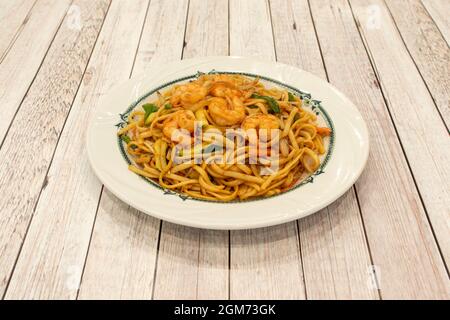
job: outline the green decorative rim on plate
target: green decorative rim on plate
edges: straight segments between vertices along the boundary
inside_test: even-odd
[[[318,116],[320,115],[325,121],[331,132],[328,149],[318,169],[293,187],[281,193],[269,196],[264,196],[252,198],[244,200],[235,200],[226,202],[217,200],[199,199],[171,190],[163,188],[159,184],[152,180],[142,176],[138,176],[153,186],[159,189],[168,195],[177,195],[183,200],[192,200],[205,202],[224,203],[238,203],[256,201],[270,198],[282,195],[292,191],[306,184],[314,182],[314,178],[325,172],[323,171],[332,154],[336,135],[334,126],[330,117],[322,105],[321,101],[312,99],[311,94],[303,91],[274,79],[256,74],[242,72],[224,71],[217,71],[213,69],[207,74],[236,74],[261,79],[273,83],[290,91],[300,97],[303,103],[308,107]],[[124,113],[119,114],[119,122],[115,126],[119,129],[126,125],[128,117],[132,110],[137,106],[145,99],[152,95],[156,92],[176,83],[197,78],[204,73],[198,72],[195,74],[179,78],[163,84],[151,90],[139,98],[128,107]],[[129,166],[132,163],[125,149],[125,142],[118,136],[117,141],[121,154]]]

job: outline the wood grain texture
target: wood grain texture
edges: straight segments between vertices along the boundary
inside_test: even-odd
[[[228,290],[229,236],[227,231],[219,231],[205,230],[178,226],[170,223],[163,222],[161,230],[160,249],[158,256],[158,261],[154,294],[154,299],[228,299]],[[191,0],[189,6],[187,25],[184,41],[186,45],[183,51],[183,58],[211,55],[228,55],[228,0],[215,1]],[[181,45],[183,40],[177,39]]]
[[[200,56],[227,55],[229,50],[228,43],[228,0],[190,0],[189,5],[189,12],[185,37],[185,47],[183,53],[183,58],[191,58]]]
[[[450,191],[450,176],[447,163],[450,158],[450,141],[447,130],[443,123],[430,95],[421,77],[395,29],[395,27],[383,2],[376,0],[351,2],[360,29],[369,48],[374,65],[381,81],[381,85],[404,149],[427,211],[430,220],[445,260],[450,264]],[[367,29],[367,16],[365,8],[369,5],[377,5],[380,9],[380,18],[383,22],[378,29]],[[447,73],[442,75],[440,71],[430,71],[440,79],[445,84],[445,78],[450,86],[450,53],[447,47],[447,53],[439,67],[445,69],[447,64]],[[403,8],[412,14],[419,11],[419,7],[415,10],[407,9],[407,3]],[[423,49],[415,53],[427,55],[427,50]],[[439,54],[434,53],[435,61],[440,59]],[[436,48],[440,46],[439,41],[435,41]],[[391,58],[385,59],[387,53]],[[397,25],[402,23],[397,19]],[[418,64],[420,58],[415,60]],[[449,95],[445,94],[449,100]],[[443,45],[441,49],[445,50]]]
[[[160,247],[158,259],[154,297],[156,299],[227,299],[228,295],[228,232],[196,229],[164,222],[161,234]]]
[[[302,274],[302,268],[298,234],[298,230],[295,222],[264,228],[240,231],[231,231],[230,294],[230,299],[305,299],[305,292]]]
[[[91,243],[79,295],[79,299],[149,299],[152,295],[154,270],[160,221],[129,207],[104,188],[99,206]]]
[[[398,298],[402,299],[411,298],[421,299],[448,298],[448,280],[445,268],[435,242],[418,194],[393,126],[375,75],[360,37],[348,3],[342,0],[336,1],[311,1],[312,12],[330,81],[348,95],[359,108],[368,125],[371,141],[371,149],[367,166],[361,178],[357,181],[356,188],[365,225],[369,244],[375,265],[378,270],[378,278],[382,297],[387,299]]]
[[[230,299],[305,299],[305,294],[299,245],[298,230],[295,222],[292,222],[273,227],[241,231],[231,231],[230,240],[231,247],[230,268]],[[269,4],[265,1],[254,0],[250,1],[240,1],[230,0],[230,54],[260,57],[269,60],[275,60]]]
[[[386,3],[393,18],[401,34],[402,39],[395,39],[394,45],[400,47],[403,39],[414,62],[421,74],[447,126],[447,131],[450,126],[450,48],[437,27],[419,0],[409,1],[402,0],[398,1],[387,0]],[[385,19],[389,21],[390,16],[384,15]],[[449,8],[448,12],[450,12],[450,2],[448,0]],[[412,69],[414,69],[413,63],[410,63]]]
[[[143,23],[148,1],[113,1],[110,7],[78,92],[60,138],[47,178],[47,183],[42,192],[19,259],[6,298],[55,298],[74,299],[77,295],[99,199],[101,185],[92,172],[86,156],[85,141],[85,129],[92,112],[101,97],[109,91],[111,87],[127,79],[133,63],[141,29],[135,27]],[[85,1],[88,7],[92,6],[91,1]]]
[[[271,22],[269,3],[265,0],[258,0],[242,1],[230,0],[230,19],[229,31],[230,33],[230,55],[243,55],[251,57],[256,57],[268,60],[276,60],[276,55],[274,49],[274,45]]]
[[[448,18],[448,12],[450,12],[450,2],[447,0],[422,0],[422,2],[428,12],[440,30],[440,31],[446,40],[448,45],[450,43],[450,21]]]
[[[304,299],[410,299],[450,299],[450,285],[445,264],[450,258],[449,228],[450,218],[448,159],[449,73],[450,1],[446,0],[205,0],[112,0],[63,0],[2,0],[0,5],[0,160],[4,164],[0,169],[0,297],[46,299],[151,299]],[[279,61],[300,67],[330,81],[355,102],[370,127],[371,149],[368,165],[355,187],[327,208],[305,219],[269,228],[228,232],[197,229],[166,223],[131,208],[102,187],[87,163],[85,148],[85,128],[98,102],[114,86],[130,77],[146,76],[150,67],[176,59],[229,53]],[[81,30],[76,29],[77,11],[81,14]],[[372,262],[375,266],[378,287],[373,281]]]
[[[137,53],[135,65],[133,71],[133,76],[138,76],[145,75],[145,70],[150,68],[153,65],[181,59],[188,4],[188,0],[174,1],[155,0],[150,2],[147,19],[142,33],[141,42]]]
[[[111,299],[116,297],[134,299],[151,299],[154,288],[154,274],[160,228],[160,221],[137,211],[125,205],[121,205],[122,210],[113,210],[115,204],[121,202],[104,189],[102,195],[82,283],[79,298],[84,299],[99,297]],[[133,76],[145,76],[145,71],[152,65],[181,57],[187,7],[187,1],[151,1],[148,10],[144,24],[133,70]],[[114,241],[108,241],[111,237],[110,229],[116,227],[117,220],[123,221],[120,226],[122,231],[114,235]],[[112,265],[101,257],[109,256],[116,262]],[[141,239],[146,239],[146,244],[140,244]],[[132,270],[137,277],[130,274],[127,270]],[[124,247],[131,253],[127,254]],[[130,219],[130,215],[137,218]]]
[[[4,138],[10,124],[39,67],[69,6],[71,0],[63,0],[55,2],[50,0],[43,0],[37,2],[31,11],[30,16],[15,42],[0,65],[0,144]]]
[[[64,27],[59,30],[36,78],[21,106],[0,151],[0,160],[7,165],[0,167],[0,190],[2,199],[0,203],[2,232],[0,239],[0,268],[1,280],[0,291],[2,295],[19,251],[41,190],[45,185],[44,179],[51,161],[61,131],[82,77],[99,31],[108,5],[108,1],[100,1],[93,5],[88,0],[75,1],[83,10],[80,19],[83,25],[81,30],[73,29]],[[12,283],[11,290],[17,290],[15,279]],[[24,249],[23,255],[30,254],[35,257],[34,252],[28,252]],[[25,286],[26,282],[20,281],[20,285]],[[26,262],[31,268],[33,263]]]
[[[367,285],[368,273],[371,263],[369,251],[367,247],[362,223],[354,190],[351,189],[333,205],[309,217],[299,220],[300,240],[304,274],[308,299],[377,299],[378,295],[376,288]],[[277,60],[307,70],[326,80],[326,76],[307,0],[270,0]]]
[[[4,0],[0,2],[0,30],[2,30],[0,33],[0,64],[3,59],[14,42],[20,32],[23,28],[27,21],[29,17],[29,13],[35,2],[35,0]]]

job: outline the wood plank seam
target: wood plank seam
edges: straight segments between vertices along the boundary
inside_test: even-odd
[[[268,11],[268,15],[270,20],[270,25],[271,27],[273,44],[275,61],[278,61],[277,54],[277,50],[275,42],[274,26],[273,25],[272,11],[271,7],[270,0],[266,0],[266,7]]]
[[[419,197],[430,227],[434,237],[434,241],[438,244],[437,245],[442,259],[443,255],[432,226],[428,212],[421,194],[418,185],[414,176],[414,172],[410,164],[403,145],[393,117],[394,117],[391,113],[388,103],[388,98],[385,94],[384,89],[382,86],[381,79],[375,60],[370,50],[369,46],[364,38],[363,32],[359,28],[358,23],[355,16],[352,11],[353,18],[357,26],[358,31],[364,46],[373,70],[377,79],[378,83],[381,83],[380,87],[380,91],[384,101],[384,106],[387,110],[398,140],[400,141],[400,146],[402,150],[403,156],[405,157],[407,165]],[[59,136],[56,145],[51,160],[46,172],[43,180],[41,189],[34,205],[33,214],[30,219],[22,244],[24,243],[33,218],[34,213],[38,204],[40,200],[42,191],[45,189],[47,182],[48,177],[48,173],[52,164],[56,149],[59,143]],[[102,197],[104,193],[104,186],[102,186],[99,193],[98,197],[97,207],[95,211],[94,219],[92,225],[92,229],[90,235],[89,244],[86,251],[85,256],[83,268],[83,275],[84,273],[87,259],[90,249],[91,242],[97,220],[97,217]],[[371,262],[373,263],[372,254],[368,242],[367,233],[364,219],[362,217],[362,211],[358,196],[356,187],[353,186],[357,201],[359,214],[363,225],[364,235],[366,243],[370,257]],[[231,274],[231,233],[232,232],[228,231],[228,297],[230,300],[231,294],[230,276]],[[296,224],[299,248],[301,260],[300,261],[303,274],[303,280],[305,293],[305,297],[307,298],[306,293],[307,289],[305,281],[305,271],[303,266],[302,245],[300,235],[299,219]],[[163,221],[159,220],[159,228],[157,244],[157,249],[156,260],[159,255],[159,250],[161,239]],[[139,49],[141,39],[146,19],[146,15],[144,18],[144,23],[142,26],[141,34],[139,40],[130,73],[130,77],[133,71],[134,67],[134,63],[136,60],[137,53]],[[316,37],[319,47],[323,64],[327,78],[328,80],[328,73],[324,62],[324,58],[322,53],[322,49],[320,46],[320,42],[314,24],[314,30],[316,33]],[[269,10],[270,22],[272,29],[272,33],[273,39],[275,42],[275,38],[273,34],[274,30],[270,5],[269,1]],[[153,281],[157,280],[156,279],[156,275],[158,264],[158,260],[155,263]],[[332,225],[332,221],[330,217],[331,212],[327,207],[327,216],[330,226]],[[81,79],[83,79],[87,68],[89,64],[90,56],[86,64],[85,68],[82,74]],[[73,101],[78,94],[78,90],[82,82],[81,80],[77,88]],[[199,288],[199,283],[198,279],[199,273],[197,269],[197,292]],[[91,56],[96,44],[97,40],[95,41],[91,51]],[[61,133],[64,129],[65,125],[65,121],[67,121],[68,115],[64,121],[63,128],[62,126]],[[102,32],[102,28],[101,27],[97,35],[97,39]],[[155,285],[153,285],[152,292],[152,299],[154,295]],[[39,66],[35,76],[40,72],[41,66]],[[105,20],[108,13],[106,12],[105,16],[103,20],[102,25]],[[276,47],[274,44],[275,57],[277,56],[276,51]],[[382,299],[380,290],[378,288],[378,294]],[[16,258],[15,265],[20,254],[20,251]],[[47,51],[46,53],[42,61],[44,61],[47,55]],[[80,291],[79,288],[76,297],[77,299]],[[185,46],[183,46],[182,55],[183,56]],[[31,87],[34,82],[34,77],[30,86]],[[80,283],[80,288],[81,286],[82,278],[81,276]],[[200,256],[200,249],[199,251],[199,256],[197,260],[199,260]],[[185,32],[184,39],[186,39],[186,30]],[[20,109],[21,104],[22,106],[23,99],[19,106]],[[230,46],[228,46],[228,53],[230,50]],[[55,34],[56,35],[58,33],[59,27]],[[6,295],[8,287],[6,288],[5,293]],[[189,12],[189,4],[187,5],[188,10]],[[9,136],[12,134],[7,131]],[[398,33],[400,32],[396,25]],[[70,108],[68,114],[72,111]],[[332,232],[331,234],[332,238],[334,236]],[[199,235],[199,244],[201,240]],[[14,267],[11,274],[11,276],[14,271]],[[448,274],[448,268],[446,265],[447,272]],[[349,3],[350,9],[352,5]],[[311,11],[310,9],[311,19],[312,17]],[[228,24],[228,28],[230,28],[230,24]],[[228,41],[230,41],[230,37],[228,37]],[[73,100],[71,106],[69,107],[72,108]],[[391,14],[392,18],[395,24],[395,22]],[[26,96],[25,93],[23,100]],[[405,47],[407,45],[404,43]],[[50,44],[49,48],[52,46]],[[230,19],[230,16],[227,17]],[[424,81],[423,76],[422,79]],[[148,12],[148,5],[147,10]],[[229,12],[229,5],[228,10]],[[186,23],[187,25],[187,18]],[[309,6],[309,0],[308,3]],[[445,266],[445,260],[444,263]]]
[[[446,38],[443,31],[442,30],[439,26],[438,22],[437,24],[435,17],[434,19],[433,16],[426,4],[421,0],[422,5],[429,16],[430,18],[436,26],[443,39],[448,43],[446,44],[450,46],[450,44],[449,39]]]
[[[302,276],[303,288],[305,299],[306,300],[308,300],[307,290],[307,286],[305,278],[305,272],[304,268],[302,252],[301,248],[300,229],[298,222],[299,221],[295,221],[295,227],[297,231],[298,245],[300,261],[300,271]],[[273,45],[275,61],[278,61],[277,50],[275,42],[275,37],[273,21],[271,3],[270,5],[270,0],[266,0],[266,7],[268,10],[268,14],[270,21],[270,23],[272,34]],[[231,253],[229,258],[231,264]],[[231,274],[231,269],[230,267],[229,274]],[[231,248],[231,241],[230,243],[230,250]]]
[[[16,265],[20,256],[24,244],[27,238],[28,232],[33,220],[34,214],[41,197],[42,192],[47,185],[48,179],[48,174],[52,164],[62,133],[63,132],[68,118],[72,109],[73,104],[76,98],[82,84],[82,80],[88,67],[89,62],[102,29],[112,0],[111,0],[105,13],[95,40],[92,46],[81,76],[74,95],[70,104],[70,106],[61,128],[60,133],[54,146],[54,149],[43,180],[41,188],[34,204],[32,214],[29,221],[21,244],[6,286],[1,299],[5,299],[6,295],[8,292],[9,285],[14,273]],[[37,71],[24,96],[16,113],[18,112],[23,102],[34,82],[37,76],[58,33],[67,15],[68,11],[74,0],[73,0],[62,17],[61,21],[43,58]],[[4,139],[0,145],[0,149],[8,135],[9,129],[14,121],[15,116],[12,120]]]
[[[303,288],[305,300],[308,300],[307,287],[305,274],[304,263],[303,261],[304,259],[302,252],[302,247],[300,233],[300,229],[298,219],[296,222],[295,220],[295,225],[297,232],[299,250],[300,262],[301,271],[303,286]],[[273,47],[274,49],[275,61],[278,61],[277,50],[276,48],[275,37],[272,13],[272,9],[270,4],[270,0],[267,0],[267,4],[269,11],[270,23],[272,31]],[[231,244],[230,242],[230,246],[231,248]],[[310,13],[311,15],[311,10]]]
[[[299,239],[298,229],[295,220],[285,224],[256,230],[241,230],[231,231],[231,279],[230,283],[231,289],[231,298],[255,298],[266,297],[280,298],[285,297],[291,299],[304,298],[304,280],[302,274],[299,270],[301,266],[300,260]],[[274,35],[268,1],[232,1],[230,7],[230,53],[257,57],[272,61],[276,59],[276,55],[274,43]],[[253,290],[249,290],[249,281],[256,282]],[[290,277],[286,277],[280,267],[290,272]],[[274,260],[279,261],[279,268],[274,264]],[[254,36],[255,32],[259,34],[258,41]],[[267,45],[260,46],[261,42]],[[298,288],[303,285],[303,289]]]
[[[80,292],[81,287],[83,282],[83,278],[89,253],[90,247],[92,240],[93,235],[99,209],[103,194],[104,194],[104,187],[103,183],[98,197],[98,201],[94,216],[94,221],[92,225],[89,243],[87,248],[83,266],[81,274],[80,283],[77,292],[75,300],[78,300]],[[129,77],[131,77],[133,71],[140,42],[141,42],[142,36],[151,0],[149,0],[147,6],[146,12],[144,18],[138,42],[136,49],[132,67],[130,71]],[[111,0],[106,12],[102,25],[98,34],[97,39],[100,36],[104,22],[106,19],[110,7],[113,0]],[[95,48],[95,42],[93,49]],[[86,67],[89,65],[89,61]],[[82,80],[79,84],[81,85]],[[92,49],[91,55],[93,51]]]
[[[33,78],[24,95],[10,123],[2,141],[0,143],[0,150],[7,137],[12,124],[23,102],[34,82],[38,74],[54,40],[59,31],[62,24],[67,14],[67,11],[70,6],[69,6],[64,14],[48,47]],[[49,165],[46,171],[45,177],[42,183],[42,187],[40,189],[39,194],[34,205],[33,212],[30,218],[25,231],[24,236],[21,243],[10,273],[8,279],[5,289],[1,298],[4,299],[8,290],[9,285],[12,277],[19,257],[21,252],[33,218],[36,207],[39,201],[40,196],[46,184],[47,176],[50,165]],[[56,144],[53,152],[52,159],[53,159],[56,149],[57,144]],[[81,80],[79,84],[81,86]],[[36,2],[34,2],[33,7]],[[4,57],[7,55],[5,53]],[[31,9],[29,13],[30,15]],[[29,15],[26,16],[29,17]]]
[[[300,261],[301,269],[302,279],[304,286],[303,290],[304,292],[305,300],[309,300],[308,295],[306,280],[305,274],[304,261],[304,257],[303,257],[301,241],[300,234],[300,229],[298,219],[295,223],[297,231],[298,237],[299,247]]]
[[[48,173],[50,169],[59,141],[61,134],[60,134],[56,143],[54,149],[51,159],[49,163],[41,189],[34,205],[33,212],[29,222],[21,245],[18,253],[7,285],[6,286],[2,299],[5,297],[8,290],[9,284],[14,272],[15,266],[22,250],[23,245],[25,241],[34,216],[34,213],[39,202],[40,197],[42,192],[45,188],[48,180]],[[83,74],[80,79],[83,78],[89,64],[90,58],[95,47],[98,38],[101,31],[109,9],[110,4],[107,9],[96,39],[92,47],[91,52],[84,69]],[[80,80],[68,112],[61,129],[61,133],[63,132],[67,119],[69,115],[75,99],[78,93],[80,87],[83,82]],[[67,10],[65,15],[64,15],[60,25],[53,39],[55,38],[67,14]],[[51,46],[51,43],[41,63],[41,65],[44,61],[47,54]],[[35,76],[39,73],[40,66]],[[30,88],[34,82],[34,78],[33,81],[30,85]],[[28,93],[29,88],[26,92]],[[25,99],[26,93],[24,97]],[[6,140],[6,134],[5,137]]]
[[[441,119],[448,132],[449,132],[449,128],[439,107],[436,100],[429,87],[429,86],[416,62],[407,45],[395,19],[389,7],[386,2],[386,0],[383,0],[385,6],[391,18],[399,36],[400,37],[405,48],[413,63],[425,86],[428,91],[428,92]],[[434,21],[431,17],[430,15],[430,19]],[[443,34],[440,31],[441,35]],[[426,10],[425,6],[424,9]],[[444,36],[443,39],[445,40]]]
[[[315,21],[312,13],[312,9],[311,7],[310,0],[307,0],[308,7],[310,18],[311,19],[315,35],[316,41],[317,42],[321,58],[322,64],[325,74],[327,81],[328,82],[329,82],[329,78],[328,71],[326,66],[322,48],[321,43],[320,43],[318,34]]]
[[[228,55],[229,57],[231,52],[230,49],[231,47],[230,40],[231,42],[230,37],[231,39],[230,34],[230,2],[232,0],[228,0],[227,2],[228,6],[227,8],[228,20],[227,26],[228,38]],[[231,246],[231,241],[230,243],[230,248]],[[229,233],[231,233],[230,231]]]
[[[374,265],[374,261],[370,245],[368,239],[367,231],[362,214],[362,211],[360,202],[356,188],[355,183],[352,187],[354,192],[358,207],[359,215],[363,230],[366,247],[367,247],[371,264]],[[313,25],[318,45],[321,56],[322,62],[327,80],[329,83],[329,77],[323,54],[322,47],[319,38],[311,7],[310,0],[308,0],[309,11]],[[379,299],[382,299],[381,291],[378,285],[377,292]],[[374,277],[377,277],[376,273]],[[328,214],[329,216],[329,211]]]
[[[231,232],[232,231],[228,230],[228,300],[231,300]],[[229,47],[228,45],[228,50],[230,50]],[[229,0],[228,3],[229,5]],[[229,6],[228,7],[229,9]],[[229,33],[228,34],[229,36]]]
[[[171,224],[167,222],[161,220],[158,238],[156,257],[153,292],[152,290],[152,299],[155,299],[155,290],[158,277],[158,273],[160,269],[160,258],[161,250],[162,236],[166,228],[171,228]],[[206,230],[197,230],[196,232],[198,252],[197,253],[197,265],[195,277],[196,277],[195,289],[195,293],[196,297],[199,297],[199,286],[200,282],[199,278],[200,274],[200,264],[201,260],[200,257],[201,253],[202,233],[206,232]],[[187,6],[184,29],[183,40],[183,44],[181,52],[181,59],[185,58],[185,51],[188,44],[187,34],[189,19],[189,15],[191,8],[191,1],[188,1]],[[230,268],[228,268],[228,280],[227,297],[230,298]],[[229,230],[228,233],[228,265],[230,265],[230,247]],[[228,3],[228,12],[229,10],[229,1]],[[229,29],[229,22],[228,27]],[[229,36],[228,39],[229,42]]]
[[[156,246],[156,250],[154,270],[153,282],[152,286],[151,299],[154,299],[155,287],[155,283],[157,278],[158,270],[158,264],[160,248],[163,223],[163,221],[159,219],[159,225],[158,238]],[[141,43],[143,33],[146,25],[148,12],[150,7],[151,1],[149,1],[147,7],[147,8],[142,26],[138,43],[133,61],[132,67],[130,71],[130,78],[133,73],[137,57]],[[188,1],[185,19],[185,25],[184,30],[183,41],[185,37],[187,25],[187,18],[189,11],[189,5],[190,1]],[[95,229],[95,222],[92,227],[91,234],[91,239],[93,233]],[[104,191],[102,191],[99,198],[99,205],[104,193]],[[184,44],[182,48],[181,57],[182,57],[185,45]],[[90,251],[87,251],[85,264],[88,256]],[[80,283],[80,289],[77,291],[80,291],[82,284],[82,280]],[[99,206],[97,207],[96,216],[98,213]]]
[[[367,194],[359,196],[364,218],[373,224],[367,230],[374,257],[391,271],[386,277],[388,285],[383,293],[386,297],[411,296],[431,296],[438,295],[445,290],[441,281],[444,271],[429,229],[424,212],[404,158],[389,115],[377,83],[373,68],[367,58],[367,52],[356,29],[354,19],[346,0],[341,1],[319,1],[314,3],[314,17],[318,19],[319,41],[323,41],[327,52],[323,56],[334,72],[330,76],[336,84],[347,88],[353,100],[368,105],[362,107],[365,115],[370,117],[372,121],[368,123],[371,134],[378,134],[387,141],[386,132],[380,129],[384,127],[392,138],[387,145],[392,153],[387,153],[379,137],[372,153],[372,160],[386,157],[397,166],[380,173],[388,174],[399,168],[398,177],[388,178],[393,182],[401,183],[407,193],[397,195],[400,201],[396,201],[396,188],[392,186],[386,188],[389,193],[385,194],[381,193],[371,196]],[[375,223],[378,216],[370,210],[373,205],[380,209],[380,219],[386,223],[386,232],[390,232],[395,239],[396,231],[400,232],[400,242],[394,242],[390,239],[377,239],[377,235],[380,230]],[[377,166],[370,162],[366,172],[356,185],[360,191],[370,186],[369,176],[374,178],[376,183],[381,183]],[[400,247],[400,255],[395,251],[388,251],[387,257],[383,251],[399,247],[403,243],[404,248]],[[333,36],[330,28],[329,19],[332,27],[340,31],[339,35]],[[419,268],[424,272],[413,276],[408,270],[415,270]],[[428,288],[437,289],[432,291],[417,292],[417,288]],[[385,204],[378,205],[373,202],[377,200],[386,200]],[[353,75],[354,70],[364,71],[359,75]],[[359,86],[365,89],[361,94],[356,90]],[[380,112],[374,112],[372,107],[380,107]],[[408,215],[400,215],[401,210],[407,210]],[[393,266],[393,260],[401,264]],[[405,227],[413,228],[410,233]],[[412,284],[404,283],[402,288],[402,281],[407,281]],[[414,232],[417,238],[410,238]],[[421,254],[423,261],[417,259]],[[392,259],[386,259],[390,254]],[[342,56],[334,54],[340,52]],[[417,263],[410,265],[410,261]],[[389,202],[392,206],[387,206]]]
[[[369,249],[366,245],[366,241],[360,213],[354,191],[350,189],[339,201],[315,214],[297,221],[299,229],[302,261],[306,284],[308,299],[327,299],[356,297],[360,298],[379,299],[378,293],[366,286],[364,280],[367,272],[365,268],[371,265]],[[278,59],[285,63],[298,66],[327,80],[327,71],[324,66],[323,55],[317,41],[317,34],[311,14],[310,5],[307,0],[280,1],[272,0],[271,5],[275,31],[277,49],[281,49]],[[353,249],[359,250],[356,256],[345,248],[356,240],[360,243]],[[309,243],[311,241],[319,240],[316,245]],[[355,262],[359,265],[355,268],[351,267]],[[316,263],[322,264],[319,268],[315,268]],[[342,231],[348,234],[343,236]]]
[[[198,243],[197,245],[199,249],[197,255],[197,265],[200,266],[200,257],[201,249],[200,251],[201,241],[201,235],[199,231],[198,234]],[[198,298],[199,294],[199,268],[197,268],[196,281],[196,295]],[[186,24],[187,22],[187,15],[186,17]],[[184,45],[183,48],[185,47]]]
[[[365,243],[369,256],[371,265],[374,265],[373,255],[372,254],[368,239],[367,232],[362,213],[360,202],[356,188],[355,183],[352,187],[354,192],[358,208],[359,215],[362,226],[364,237]],[[322,63],[324,70],[327,82],[331,82],[330,81],[327,68],[324,58],[323,54],[322,47],[317,31],[316,24],[313,16],[311,7],[310,0],[307,1],[308,4],[309,12],[312,22],[315,34],[321,57]],[[382,299],[381,291],[378,286],[376,290],[379,299]],[[331,215],[327,207],[327,213],[328,217]],[[305,282],[305,292],[306,290],[306,284]],[[375,273],[375,277],[377,276]],[[300,245],[301,248],[301,242]],[[330,223],[331,225],[331,220]],[[298,227],[298,222],[297,225]]]
[[[30,89],[35,81],[36,77],[39,72],[53,42],[56,36],[57,35],[70,7],[70,4],[61,19],[57,28],[54,33],[49,45],[39,64],[39,66],[36,70],[36,72],[33,77],[19,104],[19,106],[17,107],[5,133],[2,140],[0,142],[0,150],[3,145],[4,141],[5,141],[11,127],[12,123],[13,123],[18,112],[25,98],[28,94]],[[74,0],[72,0],[71,4],[72,4]]]
[[[131,78],[135,65],[138,52],[140,43],[141,43],[143,33],[146,21],[148,14],[149,9],[151,1],[152,0],[149,0],[144,17],[144,22],[142,26],[141,31],[136,49],[134,58],[132,66],[130,71],[129,78]]]
[[[355,193],[355,196],[357,203],[360,216],[360,221],[361,221],[364,233],[364,237],[366,245],[367,246],[369,255],[372,266],[375,265],[372,252],[370,246],[368,238],[366,226],[362,214],[362,210],[356,186],[354,184],[353,189]],[[376,290],[379,298],[381,300],[383,300],[383,298],[380,287],[380,280],[378,279],[379,275],[375,272],[373,274],[374,279],[377,284]]]
[[[370,262],[373,266],[374,264],[372,253],[367,235],[367,231],[362,214],[361,206],[358,195],[355,185],[353,185],[352,188],[355,194],[356,202],[358,206],[358,210],[361,223],[364,235],[364,238],[368,253],[369,253]],[[321,59],[327,82],[330,82],[330,79],[328,75],[328,72],[324,57],[323,58],[322,46],[319,41],[319,37],[314,19],[312,12],[310,0],[307,0],[308,4],[309,12],[311,19],[313,25],[314,31],[319,49]],[[380,300],[382,299],[381,292],[378,285],[377,292],[378,297]],[[327,212],[328,218],[330,221],[330,212],[327,206]],[[305,283],[305,291],[307,289]],[[376,277],[378,276],[375,274],[373,275]],[[330,223],[331,226],[331,220]],[[301,243],[300,246],[301,249]],[[298,227],[298,222],[297,225]]]
[[[27,14],[19,27],[14,34],[14,35],[11,40],[6,49],[0,57],[0,64],[2,63],[4,59],[7,55],[22,31],[25,24],[28,20],[33,9],[37,1],[38,0],[35,0],[29,10]]]
[[[75,300],[78,300],[85,270],[86,269],[87,259],[91,245],[94,232],[94,229],[97,218],[103,192],[104,188],[104,185],[102,185],[98,198],[97,206],[95,212],[94,218],[88,244],[85,256],[81,273],[79,285],[76,293]]]
[[[159,224],[159,228],[157,246],[155,261],[154,274],[153,281],[152,294],[151,299],[154,300],[155,298],[155,291],[157,275],[159,256],[160,252],[161,238],[163,229],[164,221],[160,219]],[[185,19],[185,23],[183,39],[183,44],[181,52],[181,59],[183,58],[184,52],[186,45],[186,33],[188,21],[189,10],[190,4],[190,0],[188,0],[186,14]],[[200,234],[199,236],[199,243],[200,241]],[[197,282],[197,289],[198,287],[198,280]],[[197,278],[198,276],[198,271],[197,273]]]
[[[377,66],[371,50],[365,37],[361,30],[359,23],[355,16],[351,3],[347,0],[351,12],[362,43],[365,48],[368,58],[378,82],[380,84],[379,89],[383,98],[385,107],[388,113],[393,127],[396,134],[396,137],[399,143],[408,168],[409,173],[411,176],[414,183],[415,188],[417,192],[431,231],[439,252],[440,257],[445,267],[448,275],[449,274],[449,270],[439,243],[437,238],[432,224],[425,204],[420,190],[416,180],[414,172],[411,166],[402,141],[395,122],[391,111],[389,106],[390,104],[386,96],[385,90],[383,87],[383,83],[379,74],[379,70]],[[396,26],[395,21],[391,14],[391,18]],[[403,41],[403,43],[406,48],[406,44]],[[397,27],[398,34],[400,33]],[[410,56],[413,61],[415,60]],[[437,107],[435,108],[439,111]],[[443,121],[443,122],[445,126],[445,122]]]
[[[158,262],[160,247],[161,242],[162,226],[162,220],[160,220],[159,223],[159,227],[157,244],[156,251],[155,264],[153,278],[153,284],[152,291],[151,300],[154,300],[155,290],[155,284],[157,276]]]

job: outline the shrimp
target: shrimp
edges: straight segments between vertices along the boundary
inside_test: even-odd
[[[194,123],[196,120],[195,116],[193,112],[189,110],[181,110],[174,113],[163,122],[163,134],[169,139],[173,140],[177,140],[177,137],[173,136],[177,129],[182,129],[186,130],[190,133],[193,133],[195,127]],[[181,133],[180,137],[179,142],[183,142],[186,135]],[[191,138],[189,135],[189,144],[191,140]]]
[[[223,81],[220,81],[216,82],[211,86],[209,91],[212,96],[217,97],[224,97],[229,96],[227,97],[239,96],[237,97],[242,96],[242,92],[233,84],[228,82]]]
[[[331,129],[330,129],[326,127],[316,127],[316,130],[317,134],[321,135],[322,136],[330,136],[331,134]]]
[[[178,86],[174,91],[170,101],[172,105],[176,106],[180,104],[187,107],[191,106],[196,103],[205,98],[208,92],[206,88],[198,84],[194,83],[189,83],[182,85]]]
[[[246,115],[245,111],[245,107],[243,103],[239,98],[235,96],[230,99],[227,95],[226,99],[217,97],[211,98],[209,101],[208,109],[211,117],[219,126],[228,126],[235,125],[241,123],[244,119]]]
[[[241,126],[244,130],[257,129],[260,137],[264,140],[271,139],[274,137],[272,130],[276,130],[280,128],[278,120],[275,116],[268,114],[252,114],[254,115],[247,116],[243,122]]]
[[[216,82],[222,81],[220,82],[227,82],[231,83],[235,82],[236,78],[231,75],[227,74],[215,74],[213,75],[209,75],[209,79]]]
[[[269,114],[254,114],[245,118],[245,119],[242,123],[242,127],[244,130],[255,129],[279,129],[280,126],[277,117],[274,116]]]

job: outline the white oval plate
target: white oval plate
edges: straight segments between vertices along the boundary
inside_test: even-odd
[[[360,175],[367,161],[369,150],[369,140],[367,127],[361,115],[349,99],[328,83],[309,73],[288,65],[241,57],[207,57],[180,61],[153,67],[143,75],[134,78],[112,90],[104,96],[89,124],[87,136],[87,151],[93,170],[105,186],[120,199],[139,210],[161,219],[189,226],[214,229],[241,229],[263,227],[282,223],[301,218],[320,210],[334,201],[350,188]],[[315,173],[309,181],[294,189],[273,197],[250,201],[226,203],[186,199],[177,195],[169,194],[128,170],[128,163],[121,150],[117,135],[117,125],[123,122],[121,116],[134,105],[142,103],[141,99],[158,88],[174,81],[194,75],[198,72],[211,72],[211,70],[257,75],[264,79],[297,89],[311,94],[312,98],[321,102],[319,119],[327,115],[333,127],[334,139],[333,146],[328,146],[331,153],[321,171]]]

